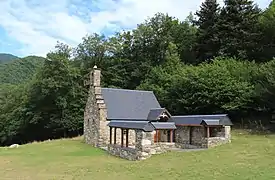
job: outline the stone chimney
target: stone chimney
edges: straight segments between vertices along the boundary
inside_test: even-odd
[[[93,70],[90,75],[90,80],[91,78],[90,82],[91,81],[94,88],[96,98],[96,102],[98,106],[99,109],[106,108],[103,98],[101,90],[101,70],[95,65],[93,68]]]
[[[87,101],[84,114],[84,138],[86,143],[89,144],[99,147],[104,147],[107,145],[108,141],[108,137],[107,120],[106,122],[107,115],[107,111],[105,103],[102,95],[101,88],[101,70],[96,67],[98,66],[94,66],[93,70],[90,72],[89,77],[90,78],[89,83],[86,84],[89,85],[89,92]]]
[[[107,117],[107,112],[106,105],[103,98],[101,88],[101,70],[95,65],[93,69],[92,75],[91,79],[93,83],[92,84],[94,88],[95,96],[95,98],[99,114],[99,133],[98,146],[106,146],[106,145],[108,142],[108,128],[106,119]]]

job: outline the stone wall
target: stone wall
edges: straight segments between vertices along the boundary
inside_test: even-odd
[[[217,146],[228,143],[232,142],[231,141],[231,127],[229,126],[225,126],[217,129],[215,130],[219,130],[216,137],[214,137],[204,138],[203,141],[202,147],[209,148]]]
[[[151,144],[152,145],[154,141],[154,137],[153,132],[145,132],[141,130],[134,130],[136,131],[136,135],[135,148],[139,151],[150,153],[151,148]]]
[[[177,128],[175,132],[175,142],[176,142],[175,146],[179,148],[187,149],[200,148],[205,148],[212,147],[231,142],[231,127],[229,126],[221,127],[215,128],[217,127],[211,127],[214,128],[218,132],[214,134],[218,137],[214,137],[206,138],[206,128],[202,126],[197,127],[177,126]],[[190,131],[192,127],[191,138],[191,143],[190,140]]]
[[[141,130],[137,130],[135,131],[133,130],[132,129],[131,134],[135,133],[135,144],[137,144],[133,147],[121,147],[120,142],[117,142],[117,144],[109,144],[108,147],[108,152],[113,155],[126,159],[131,160],[143,160],[148,158],[152,155],[151,150],[153,137],[153,133],[151,132],[144,132]],[[120,133],[121,131],[118,132],[118,128],[116,133]]]
[[[192,131],[191,136],[192,134],[191,143],[189,144],[197,146],[202,146],[205,136],[205,127],[200,126],[198,127],[192,127]]]
[[[207,143],[206,147],[210,148],[213,147],[228,143],[231,141],[227,138],[223,137],[212,137],[207,139]]]
[[[231,126],[225,126],[224,129],[225,138],[229,140],[230,143],[231,141]]]
[[[160,142],[152,144],[150,154],[159,154],[167,152],[167,151],[171,151],[171,149],[176,148],[176,143],[164,142]]]
[[[190,127],[184,126],[177,126],[177,129],[175,131],[175,142],[181,144],[189,144],[190,142],[189,143],[190,137]]]
[[[108,146],[108,152],[112,155],[123,158],[129,160],[138,160],[142,158],[141,156],[141,152],[140,154],[136,149],[128,147],[121,147],[120,145],[110,144]]]
[[[206,146],[207,142],[205,139],[205,131],[204,127],[200,126],[196,127],[196,126],[191,127],[189,126],[177,126],[177,128],[175,132],[175,145],[177,148],[188,149],[201,148]],[[192,137],[190,139],[190,131],[192,131],[191,133]],[[191,139],[191,143],[190,141]]]
[[[99,112],[97,108],[93,108],[97,106],[95,96],[95,92],[93,86],[90,85],[89,91],[88,93],[88,97],[85,109],[84,116],[84,139],[87,144],[90,144],[94,146],[97,146],[99,135],[99,123],[100,125],[99,118]]]

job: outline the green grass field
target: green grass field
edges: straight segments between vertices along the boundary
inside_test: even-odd
[[[77,180],[94,179],[104,180],[111,179],[131,180],[140,179],[149,180],[147,179],[168,180],[166,179],[194,180],[271,180],[275,179],[275,135],[264,136],[256,135],[250,135],[234,131],[232,139],[232,143],[204,151],[190,152],[171,152],[164,154],[154,156],[144,161],[129,161],[111,156],[100,150],[84,144],[80,138],[58,140],[24,145],[16,149],[0,148],[0,180],[8,179],[49,180],[73,179]]]

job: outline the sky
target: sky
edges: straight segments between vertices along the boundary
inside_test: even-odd
[[[151,17],[158,12],[167,13],[171,16],[184,20],[190,12],[194,12],[198,10],[203,0],[0,0],[0,53],[9,53],[21,57],[31,55],[45,56],[50,50],[54,50],[54,47],[58,41],[62,42],[74,47],[81,43],[83,37],[92,33],[98,33],[107,35],[111,35],[118,31],[136,28],[137,24],[142,23],[146,18]],[[253,0],[258,4],[260,8],[266,8],[272,0]]]

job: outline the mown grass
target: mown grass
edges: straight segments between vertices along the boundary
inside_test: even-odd
[[[59,180],[63,179],[88,180],[97,179],[101,180],[116,179],[126,180],[145,179],[150,179],[167,180],[167,179],[208,180],[271,180],[275,179],[275,135],[270,135],[266,136],[260,135],[251,135],[234,131],[232,139],[232,143],[204,151],[188,152],[171,152],[164,154],[154,156],[147,160],[137,162],[129,161],[114,157],[107,154],[103,151],[84,144],[80,138],[58,140],[24,145],[16,149],[0,148],[0,179],[20,179]]]

